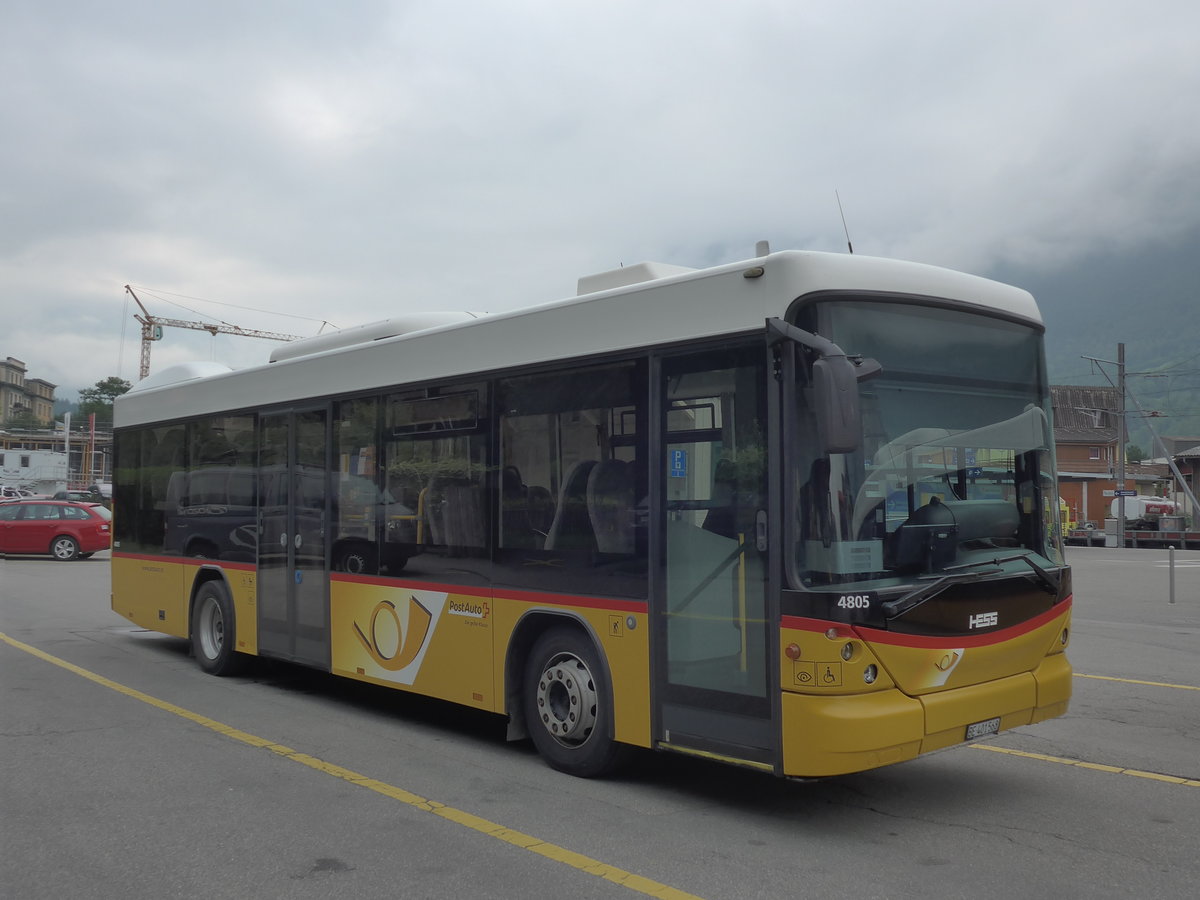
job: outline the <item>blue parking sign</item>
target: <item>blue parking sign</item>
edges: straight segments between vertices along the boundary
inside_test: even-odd
[[[687,451],[680,449],[669,450],[669,477],[676,478],[686,478],[687,474]]]

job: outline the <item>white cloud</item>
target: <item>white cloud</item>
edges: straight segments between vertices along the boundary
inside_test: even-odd
[[[648,258],[697,266],[742,257],[763,237],[776,247],[845,248],[834,190],[840,193],[856,252],[913,258],[985,273],[995,266],[1065,266],[1096,247],[1127,249],[1187,231],[1200,219],[1200,126],[1191,110],[1200,91],[1200,62],[1193,50],[1200,8],[1189,2],[915,2],[817,6],[782,2],[548,3],[214,3],[185,9],[158,3],[26,5],[0,36],[0,111],[13,137],[0,147],[0,304],[7,322],[0,354],[25,359],[32,374],[75,389],[137,365],[122,287],[126,282],[242,306],[202,309],[245,327],[291,332],[316,325],[257,313],[271,309],[347,326],[416,308],[502,309],[570,294],[578,275]],[[154,367],[186,353],[244,364],[265,357],[269,344],[179,331],[154,347]],[[191,315],[163,305],[159,315]]]

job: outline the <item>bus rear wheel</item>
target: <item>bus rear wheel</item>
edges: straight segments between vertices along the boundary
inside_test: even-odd
[[[236,640],[236,627],[232,602],[224,585],[218,581],[209,581],[202,585],[197,593],[193,608],[191,635],[191,643],[194,657],[202,670],[212,675],[223,676],[237,674],[244,666],[246,657],[235,652]]]
[[[523,698],[528,730],[538,751],[550,766],[565,773],[581,777],[596,777],[610,772],[622,761],[626,749],[612,739],[612,713],[609,690],[604,671],[592,642],[577,628],[555,627],[542,634],[534,644],[527,661]]]

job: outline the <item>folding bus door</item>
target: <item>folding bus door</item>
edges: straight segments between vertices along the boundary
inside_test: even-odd
[[[258,582],[258,640],[260,653],[327,669],[330,661],[328,568],[326,543],[328,514],[328,413],[324,407],[267,414],[260,417],[260,488]]]
[[[659,740],[665,746],[714,754],[745,763],[770,767],[777,741],[772,723],[768,684],[766,549],[761,538],[765,528],[767,461],[765,397],[765,355],[761,343],[741,349],[723,348],[662,359],[658,371],[660,446],[658,531],[662,563],[656,570],[652,618],[655,629],[655,687]]]

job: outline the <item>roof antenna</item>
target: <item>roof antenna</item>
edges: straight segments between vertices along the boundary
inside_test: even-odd
[[[835,188],[835,197],[836,197],[841,217],[849,251],[852,256],[854,253],[847,226],[838,191]]]

